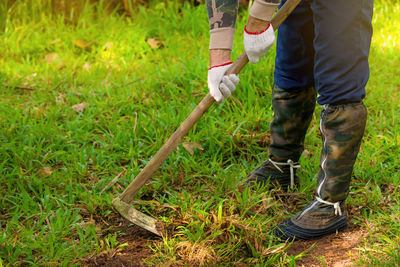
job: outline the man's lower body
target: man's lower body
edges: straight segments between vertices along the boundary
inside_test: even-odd
[[[305,209],[276,228],[275,234],[283,239],[313,239],[343,229],[347,224],[347,218],[344,209],[344,202],[348,194],[354,164],[358,153],[366,122],[367,112],[362,100],[365,96],[365,86],[369,77],[368,57],[372,33],[371,27],[373,0],[357,0],[353,1],[339,0],[303,0],[278,30],[275,76],[275,84],[272,95],[272,103],[274,110],[274,118],[270,125],[272,140],[269,150],[270,159],[248,176],[251,183],[262,183],[268,180],[284,187],[297,185],[298,180],[294,170],[299,166],[297,162],[303,150],[304,137],[311,120],[315,106],[316,90],[319,95],[317,102],[323,106],[320,118],[320,129],[323,140],[317,186],[314,198]]]

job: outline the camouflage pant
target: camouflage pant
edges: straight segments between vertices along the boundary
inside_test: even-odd
[[[334,202],[345,200],[348,194],[353,167],[360,148],[361,140],[363,136],[366,124],[367,112],[366,108],[362,102],[339,105],[327,105],[321,113],[320,127],[323,140],[323,147],[321,153],[320,168],[318,176],[318,186],[315,194],[322,199]]]
[[[312,118],[316,101],[316,90],[312,87],[305,88],[301,90],[283,90],[275,84],[272,94],[272,104],[274,112],[274,117],[270,125],[271,137],[272,141],[269,148],[270,158],[277,162],[285,162],[290,159],[297,163],[304,148],[304,138]]]
[[[344,211],[344,202],[348,195],[352,172],[360,147],[366,124],[367,112],[366,108],[362,102],[337,105],[326,105],[321,113],[320,126],[323,142],[323,147],[321,153],[320,169],[318,175],[318,185],[315,193],[315,197],[304,210],[280,227],[286,236],[296,235],[300,237],[310,229],[309,236],[314,237],[320,235],[313,231],[317,229],[322,230],[321,235],[328,234],[345,227],[347,223],[347,217]],[[302,239],[307,239],[306,234]],[[295,226],[288,226],[293,223]]]

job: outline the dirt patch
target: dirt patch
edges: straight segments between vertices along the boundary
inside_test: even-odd
[[[152,251],[148,246],[157,242],[161,242],[160,238],[144,229],[129,222],[129,221],[122,218],[114,217],[109,223],[116,226],[105,232],[108,233],[117,233],[117,239],[120,244],[127,244],[120,247],[114,248],[107,251],[104,251],[97,255],[82,259],[81,260],[82,266],[111,266],[109,267],[118,266],[146,266],[146,264],[142,261],[152,255]]]
[[[335,235],[331,235],[320,239],[309,241],[297,241],[286,251],[290,255],[297,255],[306,250],[310,249],[302,259],[295,262],[299,266],[323,266],[323,263],[326,263],[326,266],[353,266],[352,260],[358,255],[357,247],[368,234],[366,230],[350,226],[346,230]]]

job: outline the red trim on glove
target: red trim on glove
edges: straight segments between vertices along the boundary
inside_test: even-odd
[[[223,64],[214,66],[209,68],[208,70],[210,70],[214,68],[219,67],[225,66],[234,63],[231,61],[224,63]]]
[[[268,26],[265,30],[264,30],[260,32],[249,32],[246,28],[247,24],[244,28],[244,30],[247,34],[254,35],[258,35],[263,33],[268,30],[271,24],[270,22]]]

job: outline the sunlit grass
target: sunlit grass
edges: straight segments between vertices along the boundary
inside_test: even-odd
[[[379,47],[383,49],[396,49],[398,53],[400,47],[400,38],[399,34],[400,28],[400,19],[394,19],[391,15],[398,17],[400,13],[400,5],[398,0],[393,1],[385,0],[381,1],[375,1],[374,6],[374,14],[373,18],[374,32],[374,36],[372,44],[375,47]]]
[[[1,28],[0,51],[0,212],[0,259],[6,264],[68,264],[76,259],[118,246],[118,241],[94,224],[93,217],[103,216],[105,221],[114,216],[110,202],[139,172],[173,131],[186,117],[207,92],[205,85],[208,60],[208,22],[204,6],[193,7],[188,5],[153,3],[150,9],[138,8],[132,18],[115,12],[106,16],[106,9],[86,5],[75,23],[60,16],[49,16],[50,10],[45,2],[31,6],[25,0],[19,5],[10,10]],[[251,170],[267,157],[266,148],[272,111],[270,104],[274,55],[273,50],[258,66],[248,65],[244,71],[234,98],[221,105],[212,107],[189,134],[185,141],[199,143],[204,148],[191,155],[180,145],[139,195],[146,196],[138,202],[138,208],[178,227],[165,239],[153,243],[154,257],[146,261],[155,264],[162,262],[199,264],[204,262],[226,264],[241,263],[272,265],[288,263],[292,264],[301,257],[287,256],[283,245],[272,238],[271,229],[279,220],[299,210],[311,197],[318,168],[320,141],[317,129],[318,108],[306,139],[307,154],[302,158],[301,187],[291,203],[278,201],[269,190],[237,192],[237,187]],[[369,110],[368,128],[356,167],[352,191],[348,203],[353,212],[352,223],[369,231],[370,235],[361,246],[359,261],[364,263],[399,262],[399,238],[400,234],[399,211],[399,132],[400,102],[399,1],[382,1],[375,1],[374,33],[371,51],[371,78],[367,88],[366,104]],[[238,29],[234,45],[235,58],[242,52],[242,35]],[[122,176],[116,184],[101,194],[102,189],[121,171]],[[244,28],[245,15],[238,22],[237,29]],[[157,47],[151,47],[149,37],[159,42]],[[198,252],[198,258],[189,253],[190,249]],[[79,111],[75,105],[83,103],[83,110]]]

